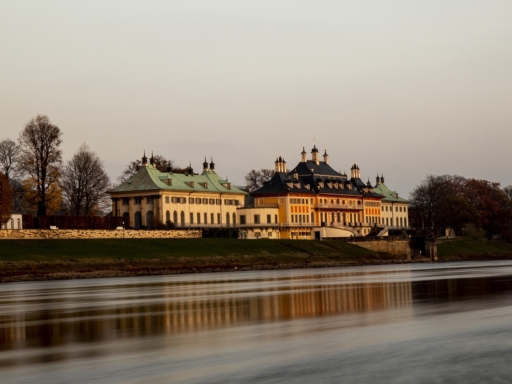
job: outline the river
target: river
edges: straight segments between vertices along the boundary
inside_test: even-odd
[[[5,383],[385,383],[509,383],[512,376],[512,261],[472,262],[241,272],[43,282],[0,284],[0,382]]]

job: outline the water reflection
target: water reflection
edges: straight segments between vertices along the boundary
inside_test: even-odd
[[[367,321],[386,321],[374,314],[397,312],[401,321],[425,314],[417,311],[428,303],[447,304],[458,302],[470,302],[473,309],[480,298],[508,296],[512,287],[512,266],[506,263],[487,265],[445,266],[397,266],[323,270],[307,270],[176,276],[45,283],[20,283],[2,286],[0,294],[0,367],[12,367],[30,364],[82,359],[120,353],[107,347],[112,342],[191,333],[266,323],[284,323],[323,317],[334,317],[338,329],[361,326],[361,320],[339,321],[351,314],[367,314]],[[69,350],[65,346],[93,346],[95,347]],[[447,312],[452,308],[448,305],[435,307]],[[478,305],[496,305],[487,299]],[[139,347],[131,345],[136,353]]]

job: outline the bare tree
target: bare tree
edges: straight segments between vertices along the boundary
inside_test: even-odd
[[[161,155],[153,156],[154,165],[158,170],[162,172],[166,172],[169,170],[175,173],[184,173],[184,170],[174,165],[174,162],[165,158],[165,157]],[[142,163],[140,159],[130,162],[127,167],[123,170],[122,174],[117,178],[118,182],[122,184],[136,174]]]
[[[7,140],[0,141],[0,170],[2,171],[9,181],[14,179],[19,181],[19,177],[21,176],[20,162],[21,158],[21,150],[20,146],[10,139],[5,139]]]
[[[22,151],[20,165],[21,170],[29,177],[24,181],[33,189],[34,193],[30,195],[30,200],[29,205],[37,207],[36,211],[38,216],[47,215],[47,201],[52,199],[51,193],[57,193],[58,191],[59,168],[62,162],[62,154],[60,148],[62,134],[59,128],[51,123],[48,117],[43,115],[38,115],[28,122],[20,134],[19,141]]]
[[[12,213],[12,191],[9,184],[7,177],[2,173],[0,173],[0,225],[7,223]]]
[[[21,211],[23,207],[23,201],[24,191],[21,183],[23,174],[20,164],[21,158],[21,147],[13,141],[9,139],[7,139],[0,142],[0,171],[4,173],[8,180],[12,190],[13,210],[14,212]]]
[[[270,180],[274,174],[274,171],[270,169],[262,169],[258,171],[253,169],[245,176],[247,191],[252,192],[262,187],[265,182]]]
[[[63,203],[66,210],[71,214],[76,216],[97,214],[103,208],[106,192],[110,185],[109,178],[104,169],[103,163],[96,153],[92,152],[84,142],[77,153],[67,162],[63,169],[60,184],[63,197]]]

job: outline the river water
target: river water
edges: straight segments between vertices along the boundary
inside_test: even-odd
[[[264,271],[44,282],[0,284],[0,383],[13,383],[274,383],[507,383],[512,381],[512,261],[422,264],[272,271]]]

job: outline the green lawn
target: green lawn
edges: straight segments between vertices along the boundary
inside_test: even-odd
[[[479,241],[468,238],[458,238],[438,244],[438,254],[440,258],[445,257],[481,255],[488,255],[499,256],[512,255],[512,244],[502,242],[485,240]]]
[[[74,239],[70,240],[62,239],[51,239],[47,240],[0,240],[0,261],[29,261],[78,260],[90,258],[99,259],[105,258],[112,259],[146,259],[182,257],[190,258],[218,256],[268,257],[275,258],[291,256],[335,259],[352,259],[360,257],[377,257],[378,254],[354,245],[339,241],[328,242],[287,240],[247,240],[225,239]]]

